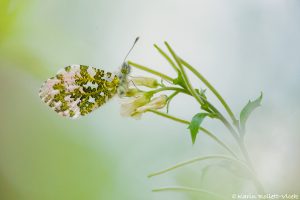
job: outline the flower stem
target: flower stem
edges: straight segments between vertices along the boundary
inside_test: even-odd
[[[232,126],[223,115],[219,112],[218,112],[220,119],[222,122],[226,127],[238,143],[239,140],[239,136],[235,130]]]
[[[179,91],[176,91],[173,93],[169,96],[168,95],[168,99],[166,107],[166,111],[168,114],[169,110],[169,107],[170,103],[175,96],[179,94]]]
[[[154,94],[159,92],[164,91],[170,90],[179,92],[186,93],[186,91],[184,89],[176,87],[162,87],[160,88],[155,90],[149,91],[149,92]]]
[[[237,125],[238,121],[235,117],[232,111],[226,102],[216,89],[212,86],[208,80],[193,67],[188,63],[182,59],[180,58],[179,58],[182,64],[186,67],[192,72],[208,87],[215,95],[219,100],[224,107],[231,118],[234,124]]]
[[[179,72],[179,70],[175,64],[169,56],[161,49],[155,44],[154,45],[154,46],[162,56],[166,59],[176,72]]]
[[[170,64],[178,73],[178,77],[181,77],[181,84],[177,84],[183,87],[182,88],[174,87],[164,87],[148,92],[154,94],[163,91],[171,90],[175,91],[175,95],[180,92],[193,96],[196,100],[201,106],[206,105],[213,112],[218,116],[217,118],[221,121],[230,132],[233,136],[238,144],[242,154],[245,159],[245,163],[241,161],[231,149],[214,135],[207,130],[200,126],[199,129],[209,136],[228,151],[234,158],[225,156],[216,157],[226,159],[225,157],[234,160],[243,164],[248,170],[251,173],[254,184],[258,192],[262,194],[264,193],[264,190],[256,175],[252,164],[247,151],[240,129],[238,120],[233,113],[231,109],[224,99],[214,87],[210,83],[206,78],[187,62],[177,56],[166,41],[165,44],[170,52],[172,56],[175,59],[176,65],[173,61],[169,56],[156,45],[154,45],[155,47],[163,57],[165,57]],[[196,90],[193,87],[189,80],[184,67],[185,67],[189,70],[203,82],[212,92],[217,98],[223,106],[233,122],[233,126],[222,114],[219,110],[212,105],[207,99],[198,94]],[[129,61],[128,64],[139,69],[150,73],[160,77],[164,80],[174,83],[177,79],[174,79],[162,73],[156,71],[144,66],[137,64],[133,62]],[[182,123],[186,124],[190,124],[190,122],[167,114],[156,110],[148,110],[148,111],[172,120]],[[184,162],[167,169],[160,172],[154,173],[154,175],[164,173],[168,171],[182,166],[188,164],[201,160],[206,159],[210,159],[208,155],[207,157],[202,157],[196,158],[192,160]]]
[[[164,74],[151,69],[145,66],[135,63],[131,61],[128,61],[128,63],[129,65],[139,69],[155,75],[161,77],[161,78],[170,82],[173,82],[173,78],[170,77]]]
[[[183,79],[188,90],[191,94],[199,103],[201,106],[203,103],[203,102],[191,84],[186,73],[185,72],[185,71],[179,60],[179,59],[175,53],[167,42],[165,42],[165,44],[175,60],[179,68]]]
[[[239,135],[238,134],[232,126],[228,121],[217,108],[212,105],[208,100],[204,99],[202,100],[204,101],[208,104],[212,111],[214,111],[218,116],[218,118],[225,126],[230,132],[234,138],[238,143],[239,139]]]
[[[247,164],[248,164],[250,169],[252,170],[253,174],[252,178],[255,186],[256,187],[259,194],[265,194],[264,188],[260,182],[257,176],[253,166],[247,150],[245,144],[243,140],[240,140],[239,142],[239,146],[243,155],[245,159]]]
[[[256,175],[247,151],[243,141],[237,136],[235,131],[231,126],[229,122],[224,118],[225,120],[222,121],[229,130],[235,137],[235,138],[237,141],[243,155],[246,161],[249,166],[248,168],[251,170],[252,178],[254,184],[259,194],[264,194],[264,189],[262,185],[258,179]],[[201,130],[209,136],[215,141],[223,147],[232,155],[237,159],[239,160],[236,154],[225,144],[214,135],[204,128],[203,127],[199,127],[200,131]],[[148,111],[164,117],[184,124],[190,124],[190,122],[176,117],[170,115],[156,110],[148,110]]]
[[[233,157],[238,158],[236,154],[224,143],[217,137],[212,133],[206,129],[202,127],[199,127],[199,130],[203,131],[204,133],[210,137],[221,146],[227,150]],[[165,113],[155,110],[150,109],[148,111],[161,116],[172,120],[175,121],[185,124],[189,125],[190,123],[189,121],[181,119]]]
[[[207,102],[212,109],[219,115],[219,118],[223,123],[230,131],[230,132],[237,141],[238,141],[239,138],[237,133],[236,132],[232,127],[230,124],[222,114],[211,104],[206,100],[201,98],[196,92],[192,85],[191,84],[183,67],[181,64],[183,62],[175,53],[167,42],[165,42],[165,44],[176,61],[177,65],[178,65],[182,75],[182,77],[186,85],[188,90],[193,97],[198,101],[200,105],[203,105],[205,101],[206,102]],[[196,70],[185,62],[182,64],[184,64],[188,65],[188,69],[190,69],[193,73],[197,73],[200,77],[203,77],[205,82],[204,82],[214,93],[218,95],[217,97],[220,99],[222,99],[222,101],[221,101],[224,106],[226,105],[227,109],[232,113],[230,108],[229,107],[221,96],[207,80]],[[234,115],[232,114],[232,115],[234,118],[235,119]]]
[[[221,159],[228,160],[237,164],[245,169],[249,172],[249,174],[253,175],[253,173],[251,169],[243,162],[239,160],[228,156],[222,155],[211,155],[207,156],[200,156],[183,162],[177,163],[177,164],[163,170],[149,174],[148,176],[149,178],[155,176],[163,174],[181,167],[201,161],[205,160],[216,159]]]
[[[172,100],[176,95],[180,93],[179,91],[176,91],[169,96],[168,97],[168,101]]]
[[[152,191],[155,192],[172,191],[178,191],[195,192],[200,193],[204,195],[208,195],[215,198],[222,199],[226,199],[221,196],[217,195],[212,192],[202,189],[188,187],[176,186],[168,186],[170,187],[165,187],[153,189]]]

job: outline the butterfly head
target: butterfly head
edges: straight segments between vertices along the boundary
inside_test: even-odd
[[[124,61],[121,67],[121,70],[120,71],[122,75],[127,75],[131,72],[131,68],[129,64],[125,62]]]

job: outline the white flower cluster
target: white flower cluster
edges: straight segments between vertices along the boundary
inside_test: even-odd
[[[152,91],[142,91],[136,88],[129,88],[125,97],[121,99],[121,115],[125,117],[132,117],[136,119],[140,119],[142,114],[146,112],[151,109],[160,109],[164,107],[167,103],[168,99],[167,95],[162,95],[155,97],[152,96],[154,95]],[[143,87],[154,88],[158,87],[159,85],[156,79],[151,78],[147,77],[133,77],[130,81],[134,87],[143,86]]]

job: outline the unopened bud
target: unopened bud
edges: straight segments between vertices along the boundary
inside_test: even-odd
[[[156,79],[148,77],[134,77],[130,79],[133,81],[133,82],[135,86],[143,86],[151,88],[155,88],[159,86],[159,84]]]

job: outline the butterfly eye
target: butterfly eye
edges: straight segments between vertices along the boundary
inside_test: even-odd
[[[120,90],[119,93],[120,96],[124,96],[125,92],[122,90]]]
[[[49,79],[43,84],[40,90],[39,94],[42,100],[52,108],[56,112],[60,115],[73,118],[77,118],[88,114],[105,103],[116,94],[117,89],[119,82],[119,78],[115,75],[109,72],[105,73],[103,70],[97,69],[93,67],[82,65],[71,65],[73,66],[68,66],[60,70],[56,75],[56,76]]]

